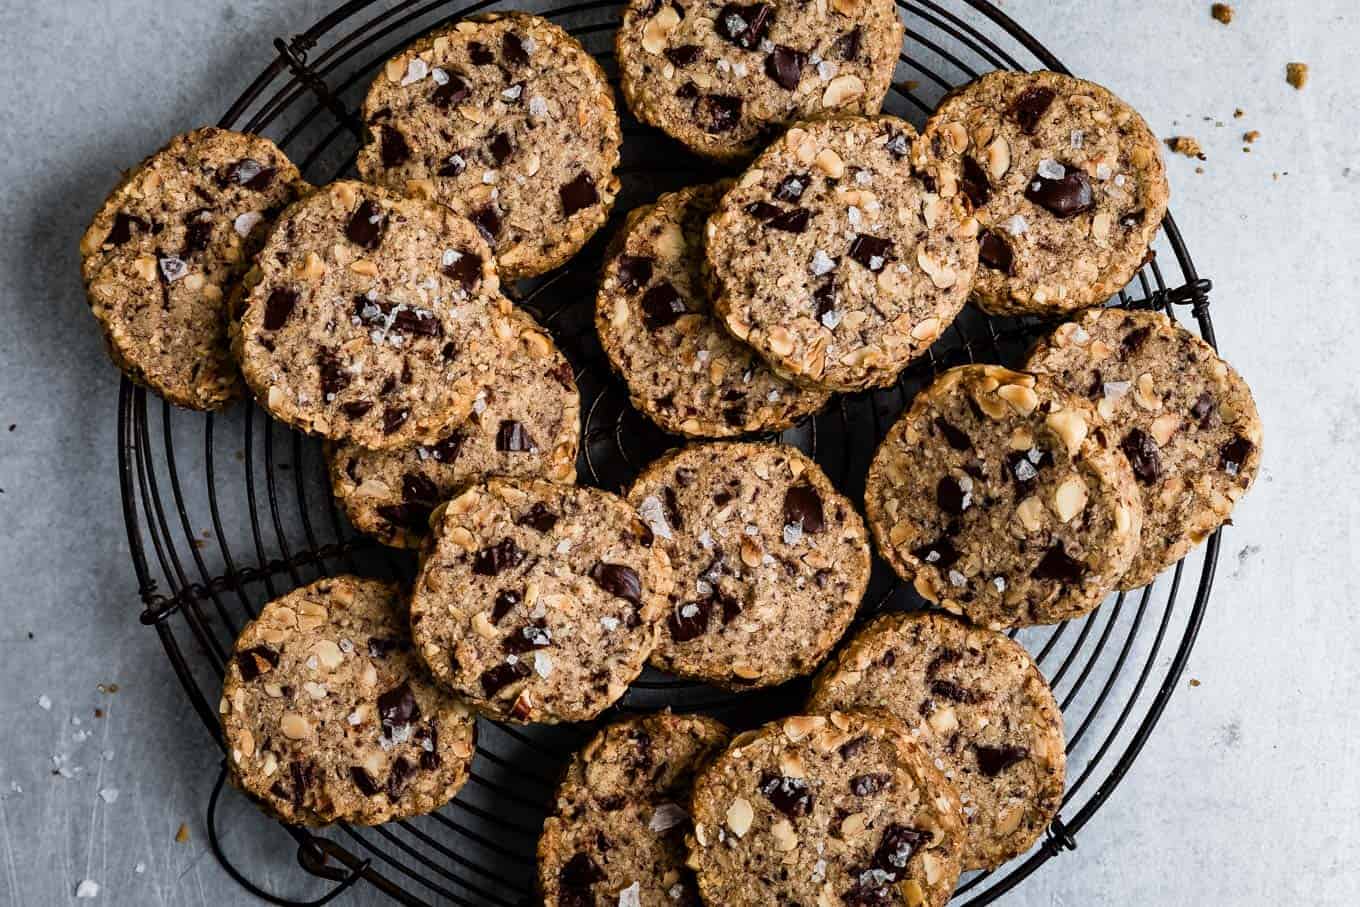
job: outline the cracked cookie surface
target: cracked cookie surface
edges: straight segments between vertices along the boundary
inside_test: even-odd
[[[1143,511],[1132,469],[1090,404],[1043,378],[990,365],[968,365],[949,370],[921,393],[879,446],[866,479],[866,513],[878,547],[888,563],[926,599],[985,627],[999,628],[1059,622],[1089,613],[1113,589],[1137,553]]]
[[[945,198],[961,195],[970,201],[979,223],[979,266],[973,294],[978,306],[996,315],[1059,315],[1102,302],[1124,287],[1142,264],[1167,208],[1169,190],[1159,141],[1138,113],[1100,85],[1057,73],[997,71],[949,94],[929,119],[913,152],[913,162]]]
[[[836,0],[813,3],[778,0],[746,4],[699,0],[630,0],[616,37],[621,89],[637,119],[657,127],[701,155],[723,160],[749,158],[785,124],[834,113],[877,114],[888,90],[901,47],[904,30],[891,0]]]
[[[732,334],[748,343],[777,370],[804,384],[842,391],[887,386],[950,325],[965,301],[977,266],[976,223],[958,198],[948,201],[929,191],[912,173],[907,157],[915,134],[909,124],[892,116],[832,118],[795,126],[762,153],[720,203],[707,226],[707,262],[715,287],[714,309]]]
[[[665,456],[647,468],[633,484],[627,495],[668,555],[673,571],[673,584],[652,665],[662,670],[736,689],[776,684],[813,671],[844,633],[853,618],[869,580],[870,556],[867,532],[853,505],[836,491],[816,463],[791,446],[755,443],[715,443],[688,447]]]
[[[371,86],[363,106],[363,117],[375,137],[358,154],[357,165],[363,179],[446,205],[476,224],[494,251],[500,273],[507,281],[541,274],[569,260],[605,222],[621,185],[614,171],[619,161],[621,131],[609,84],[596,61],[563,29],[540,17],[517,12],[476,15],[422,37],[388,61]]]
[[[493,479],[468,489],[435,512],[411,603],[412,631],[418,650],[436,677],[489,716],[523,722],[585,721],[594,717],[622,696],[652,651],[672,576],[667,557],[633,509],[614,495],[592,488],[563,486],[540,480]]]
[[[991,869],[1028,850],[1045,831],[1062,802],[1066,761],[1062,714],[1044,677],[1021,645],[999,632],[970,626],[960,620],[934,612],[881,615],[862,628],[816,678],[806,710],[821,714],[831,711],[886,711],[905,723],[930,754],[942,760],[944,774],[960,793],[966,833],[963,860],[964,869]]]
[[[1129,461],[1139,485],[1143,507],[1143,540],[1132,565],[1119,582],[1120,589],[1138,589],[1185,555],[1228,519],[1236,503],[1253,484],[1261,461],[1262,425],[1252,396],[1241,376],[1206,344],[1159,312],[1096,308],[1055,329],[1032,353],[1026,367],[1074,393],[1091,400]]]
[[[698,775],[692,801],[694,829],[687,839],[705,903],[749,907],[773,904],[884,905],[888,907],[941,907],[951,896],[959,875],[963,836],[959,796],[900,722],[887,716],[836,712],[826,716],[793,716],[738,736],[724,753]]]
[[[394,584],[345,575],[312,583],[271,602],[243,629],[227,667],[220,710],[232,782],[286,823],[316,825],[340,821],[369,825],[431,812],[451,800],[467,779],[474,748],[474,717],[464,704],[437,686],[411,649],[401,590]]]
[[[218,409],[242,394],[240,374],[229,347],[227,300],[261,244],[275,215],[305,190],[298,169],[266,138],[209,127],[182,134],[133,169],[107,198],[80,242],[82,274],[91,307],[102,328],[110,357],[127,376],[175,404],[201,410]]]
[[[580,427],[580,400],[570,364],[528,314],[517,308],[505,317],[519,339],[503,358],[494,363],[484,385],[476,393],[469,418],[437,443],[396,451],[369,451],[354,443],[325,446],[333,494],[355,527],[391,546],[418,548],[427,533],[429,517],[439,503],[453,496],[460,487],[495,475],[537,477],[570,484],[575,481]]]
[[[703,233],[705,221],[731,182],[690,187],[662,196],[655,204],[632,211],[606,262],[596,305],[596,323],[601,345],[628,386],[632,404],[668,432],[693,437],[729,437],[755,431],[783,430],[826,404],[828,393],[801,387],[776,375],[749,347],[727,334],[712,313],[703,267]]]
[[[713,719],[664,712],[611,724],[595,735],[569,763],[537,847],[539,888],[546,907],[574,907],[585,904],[631,904],[635,907],[701,907],[693,872],[685,865],[684,834],[692,827],[687,811],[694,773],[727,744],[727,729]]]

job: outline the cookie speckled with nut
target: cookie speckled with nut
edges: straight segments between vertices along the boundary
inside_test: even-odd
[[[1263,429],[1251,392],[1239,374],[1206,344],[1159,312],[1096,308],[1059,327],[1034,350],[1026,366],[1073,393],[1091,399],[1119,447],[1129,459],[1140,488],[1143,507],[1143,541],[1137,556],[1118,584],[1123,590],[1139,588],[1184,556],[1227,520],[1237,502],[1250,488],[1259,470]]]
[[[948,95],[929,119],[913,154],[914,163],[944,198],[965,197],[971,204],[980,224],[978,273],[973,297],[982,308],[994,314],[1063,314],[1104,301],[1126,285],[1143,261],[1167,208],[1169,192],[1159,141],[1136,111],[1099,85],[1055,72],[994,72]]]
[[[503,297],[488,247],[469,223],[441,206],[402,197],[363,183],[341,180],[285,210],[245,280],[248,290],[242,315],[234,326],[236,348],[247,384],[270,414],[283,422],[336,441],[349,440],[370,449],[385,450],[437,443],[468,416],[477,392],[514,337],[510,302]]]
[[[524,722],[586,721],[619,699],[640,672],[655,644],[657,627],[672,580],[667,556],[636,512],[621,499],[598,489],[563,486],[540,480],[495,479],[473,486],[435,511],[411,605],[412,631],[418,650],[436,677],[489,716]]]
[[[712,314],[703,269],[703,229],[708,216],[731,183],[726,181],[665,194],[654,204],[633,210],[616,239],[604,267],[596,308],[596,325],[602,346],[617,372],[627,381],[632,404],[668,432],[694,437],[729,437],[756,431],[782,430],[823,407],[830,395],[817,389],[803,388],[775,374],[749,347],[731,337]]]
[[[772,904],[841,905],[907,905],[911,907],[941,907],[949,900],[959,876],[963,837],[959,796],[901,724],[890,716],[834,712],[826,716],[791,716],[740,736],[696,781],[692,804],[694,830],[688,837],[691,865],[696,869],[704,902],[734,907],[765,907]]]
[[[908,725],[959,792],[966,830],[963,864],[965,869],[991,869],[1028,850],[1044,832],[1059,808],[1063,796],[1066,761],[1062,714],[1045,679],[1023,647],[1003,634],[971,626],[955,618],[935,612],[882,615],[861,629],[816,678],[807,711],[887,711]]]
[[[818,465],[795,448],[777,444],[716,443],[680,449],[646,468],[627,495],[668,555],[674,572],[667,614],[652,663],[662,670],[736,689],[772,685],[813,671],[844,633],[853,618],[869,581],[870,556],[867,532],[852,504],[835,490]]]
[[[615,173],[619,160],[621,131],[610,87],[597,62],[563,29],[540,17],[516,12],[473,16],[422,37],[388,61],[371,86],[362,113],[374,137],[358,154],[357,165],[364,179],[448,206],[474,223],[494,250],[500,273],[508,280],[538,275],[569,260],[605,222],[621,185]]]
[[[306,189],[296,167],[267,138],[206,127],[178,136],[131,171],[107,198],[80,242],[82,274],[92,311],[102,327],[110,357],[127,376],[175,404],[201,410],[218,409],[242,394],[240,375],[229,346],[227,301],[277,213]]]
[[[621,89],[637,119],[657,127],[701,155],[726,160],[749,158],[784,124],[836,113],[878,113],[901,50],[904,29],[892,0],[835,0],[813,3],[776,0],[746,4],[706,0],[630,0],[616,37]]]
[[[595,735],[569,763],[537,847],[539,888],[545,907],[578,907],[597,903],[638,907],[701,907],[693,872],[685,864],[684,835],[692,828],[687,810],[694,774],[727,744],[727,730],[713,719],[664,712],[611,724]]]
[[[418,548],[428,531],[428,521],[433,509],[463,486],[496,475],[539,477],[568,484],[575,481],[580,422],[580,399],[571,367],[544,331],[521,309],[506,315],[519,340],[501,361],[494,363],[486,384],[476,394],[469,419],[437,443],[396,451],[369,451],[353,443],[326,446],[332,490],[353,525],[391,546]]]
[[[1043,378],[990,365],[966,365],[945,372],[917,398],[879,446],[866,481],[866,513],[881,554],[922,597],[983,626],[994,628],[1053,623],[1087,614],[1113,589],[1138,550],[1143,508],[1129,463],[1088,402]]]
[[[474,717],[460,701],[437,686],[411,649],[401,592],[395,584],[348,575],[311,583],[267,604],[242,631],[227,666],[220,709],[231,780],[273,814],[291,824],[319,825],[339,821],[368,825],[431,812],[451,800],[467,779],[474,748]]]
[[[843,392],[890,385],[911,360],[925,351],[952,322],[966,300],[977,265],[976,223],[961,200],[940,197],[914,176],[907,158],[915,133],[905,120],[883,116],[834,118],[795,126],[762,153],[719,204],[707,226],[707,261],[715,286],[714,308],[732,334],[755,348],[774,368],[802,383]]]

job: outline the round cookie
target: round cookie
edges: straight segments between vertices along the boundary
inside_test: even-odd
[[[1128,458],[1140,486],[1143,509],[1142,546],[1118,586],[1126,591],[1144,586],[1224,523],[1256,477],[1261,459],[1262,427],[1251,392],[1239,374],[1202,341],[1159,312],[1095,308],[1058,328],[1032,352],[1027,367],[1073,393],[1091,398],[1115,441]]]
[[[826,405],[827,392],[800,387],[776,375],[751,349],[726,333],[712,315],[703,268],[703,230],[706,219],[731,184],[730,180],[664,194],[655,204],[634,209],[616,239],[605,264],[596,306],[596,325],[602,347],[627,384],[633,405],[668,432],[693,437],[730,437],[749,432],[783,430]]]
[[[785,124],[835,113],[877,114],[887,92],[902,45],[904,29],[892,0],[836,0],[830,3],[808,3],[783,0],[745,4],[717,2],[664,3],[660,0],[630,0],[616,35],[621,89],[636,118],[660,129],[701,155],[721,160],[749,158]]]
[[[715,286],[714,308],[732,334],[752,345],[767,361],[800,382],[845,392],[888,385],[949,326],[966,300],[977,265],[976,223],[958,197],[949,202],[932,193],[913,175],[907,156],[915,133],[906,121],[885,116],[872,118],[842,117],[797,125],[765,150],[723,199],[707,225],[707,261]]]
[[[374,137],[358,154],[357,167],[365,180],[447,205],[476,224],[493,249],[501,275],[507,280],[538,275],[568,261],[605,222],[621,185],[614,171],[619,161],[621,130],[611,89],[601,68],[579,43],[555,24],[536,16],[515,12],[476,15],[424,36],[390,59],[368,91],[362,114]]]
[[[249,288],[234,339],[245,380],[262,405],[278,420],[336,441],[349,440],[370,449],[395,449],[437,442],[466,418],[493,365],[505,354],[515,331],[487,246],[470,224],[446,209],[353,181],[340,181],[285,210],[246,279]]]
[[[672,577],[665,553],[631,507],[610,493],[534,480],[498,478],[472,487],[434,512],[411,604],[411,620],[416,647],[437,678],[490,717],[523,722],[589,721],[622,696],[651,653]]]
[[[401,591],[395,584],[349,576],[319,580],[268,603],[240,634],[227,667],[220,710],[232,781],[283,822],[317,825],[339,821],[369,825],[431,812],[451,800],[467,779],[474,750],[474,717],[459,700],[436,686],[411,649]]]
[[[957,787],[963,808],[966,838],[962,859],[964,869],[991,869],[1028,850],[1043,833],[1059,809],[1065,789],[1066,758],[1062,714],[1046,681],[1024,648],[1000,632],[973,627],[938,612],[880,615],[860,630],[816,678],[807,711],[822,714],[832,711],[886,711],[910,726],[929,754],[942,760],[945,777]]]
[[[929,119],[913,152],[913,161],[947,199],[961,195],[970,200],[979,223],[979,266],[973,293],[978,306],[993,314],[1059,315],[1102,302],[1124,287],[1142,264],[1167,208],[1169,190],[1159,141],[1136,111],[1099,85],[1055,72],[993,72],[948,95]]]
[[[370,451],[352,443],[325,446],[333,494],[354,527],[392,546],[418,548],[427,532],[430,514],[440,502],[453,496],[459,487],[496,475],[539,477],[558,482],[574,483],[580,428],[580,400],[570,364],[527,314],[515,309],[506,317],[520,329],[520,341],[504,360],[494,363],[485,385],[476,393],[470,418],[435,445],[421,445],[401,451]]]
[[[819,466],[794,447],[760,443],[713,443],[680,449],[654,462],[635,481],[627,495],[667,554],[673,569],[673,583],[652,664],[662,670],[736,689],[773,685],[812,672],[848,629],[869,581],[871,559],[866,530],[853,505],[836,491]]]
[[[110,357],[131,380],[146,386],[174,404],[201,410],[215,410],[241,395],[240,373],[229,348],[227,298],[262,242],[273,217],[305,189],[297,168],[266,138],[209,127],[177,136],[131,171],[105,201],[80,242],[82,275],[91,307],[102,328]]]
[[[692,871],[685,865],[684,835],[691,825],[686,811],[695,772],[727,744],[727,729],[712,719],[664,712],[611,724],[597,733],[569,763],[538,845],[538,879],[544,907],[577,907],[596,903],[629,904],[639,907],[701,907]]]
[[[1088,614],[1115,586],[1137,552],[1142,520],[1138,488],[1128,463],[1088,402],[1041,378],[991,365],[966,365],[945,372],[916,398],[879,447],[866,478],[866,514],[882,556],[926,599],[990,629],[1052,623]]]
[[[704,903],[730,907],[764,907],[771,904],[890,905],[941,907],[949,900],[959,876],[963,834],[959,796],[901,724],[886,715],[835,712],[827,716],[793,716],[742,735],[697,778],[692,803],[694,831],[687,839]]]

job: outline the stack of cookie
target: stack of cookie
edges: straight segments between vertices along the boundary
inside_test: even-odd
[[[740,692],[817,674],[804,712],[734,736],[711,719],[660,714],[606,726],[570,763],[539,845],[539,886],[547,905],[944,904],[963,870],[995,867],[1032,847],[1056,814],[1064,791],[1063,717],[1039,668],[1002,630],[1084,616],[1112,591],[1143,586],[1224,522],[1259,470],[1261,427],[1247,386],[1210,348],[1160,313],[1097,308],[1136,273],[1166,210],[1168,190],[1156,139],[1138,114],[1100,86],[1056,73],[995,72],[947,96],[922,130],[880,111],[904,35],[891,0],[729,3],[633,0],[616,35],[623,94],[635,114],[703,157],[746,166],[732,178],[675,191],[631,212],[606,253],[594,314],[601,345],[640,413],[689,442],[647,466],[622,496],[575,485],[581,409],[572,368],[541,327],[502,293],[502,281],[535,276],[568,261],[606,221],[617,195],[621,131],[608,84],[594,60],[560,28],[526,13],[475,16],[425,36],[386,62],[362,109],[371,137],[358,156],[359,180],[313,189],[267,140],[209,128],[178,137],[116,188],[82,242],[84,280],[113,357],[129,376],[181,405],[213,410],[248,390],[276,420],[325,439],[334,494],[358,530],[422,554],[412,589],[351,577],[322,580],[269,603],[238,638],[220,705],[233,781],[289,823],[381,822],[439,808],[468,777],[476,715],[512,722],[592,722],[621,698],[645,666]],[[889,387],[945,333],[968,301],[990,315],[1064,317],[1018,370],[982,363],[946,370],[916,398],[873,456],[861,513],[804,453],[744,436],[794,427],[840,393]],[[844,642],[869,582],[872,535],[884,560],[936,610],[877,617]]]

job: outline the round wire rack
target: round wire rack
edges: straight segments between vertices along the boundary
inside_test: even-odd
[[[410,579],[411,555],[382,548],[349,528],[331,498],[319,443],[278,425],[249,403],[218,414],[190,413],[156,400],[124,379],[118,406],[118,448],[123,507],[146,625],[155,629],[179,679],[208,731],[222,744],[216,707],[225,663],[238,630],[265,601],[325,574],[354,572]],[[223,767],[207,804],[210,846],[226,871],[247,890],[275,904],[324,904],[358,883],[370,884],[399,903],[515,907],[534,903],[534,847],[561,765],[597,726],[523,727],[481,720],[472,778],[454,801],[432,815],[369,829],[339,825],[318,831],[288,827],[300,866],[327,887],[312,900],[291,899],[255,880],[278,877],[277,866],[231,859],[223,846],[226,821],[268,827],[270,820],[252,810],[222,809]],[[1059,819],[1029,854],[992,873],[970,873],[960,882],[957,903],[992,904],[1053,857],[1076,846],[1076,838],[1129,770],[1167,706],[1192,649],[1209,597],[1220,548],[1217,533],[1199,550],[1144,590],[1116,595],[1085,619],[1014,633],[1034,655],[1058,695],[1068,730],[1068,785]],[[368,82],[385,60],[422,31],[500,4],[433,0],[351,0],[298,37],[275,40],[276,57],[221,118],[220,126],[271,135],[315,184],[350,174],[364,130],[355,113]],[[595,340],[590,314],[606,229],[567,267],[514,288],[515,298],[549,328],[576,369],[584,406],[580,481],[617,491],[652,457],[676,443],[631,409]],[[889,425],[935,372],[970,360],[1015,365],[1046,325],[1031,319],[986,318],[971,308],[891,389],[837,398],[825,412],[778,437],[811,453],[842,491],[861,500],[868,459]],[[920,124],[946,91],[994,68],[1066,70],[1054,55],[987,0],[897,0],[907,35],[886,109]],[[709,713],[744,728],[799,708],[807,681],[738,696],[648,670],[603,720],[664,707]],[[1208,308],[1209,280],[1200,278],[1169,213],[1156,249],[1129,286],[1110,304],[1185,312],[1204,340],[1215,343]],[[630,207],[671,189],[720,175],[632,117],[624,115],[623,190],[611,229]],[[617,81],[612,39],[621,11],[617,1],[589,0],[539,11],[569,27]],[[860,619],[883,610],[922,607],[921,600],[878,561]],[[1183,581],[1195,586],[1190,602],[1179,601]]]

